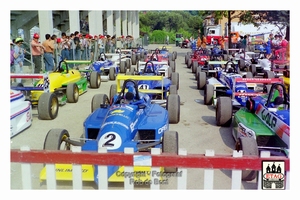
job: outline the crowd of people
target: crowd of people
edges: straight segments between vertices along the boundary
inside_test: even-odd
[[[42,63],[44,63],[45,71],[53,71],[57,66],[59,61],[64,60],[95,60],[93,59],[101,54],[99,53],[115,53],[116,45],[117,41],[121,41],[121,48],[130,48],[134,37],[130,36],[125,37],[123,36],[118,37],[107,35],[101,35],[101,34],[92,36],[91,34],[87,34],[83,35],[78,31],[76,31],[68,36],[65,32],[61,33],[61,37],[59,38],[55,35],[45,34],[45,39],[40,42],[41,39],[39,33],[34,33],[32,39],[30,43],[32,59],[34,64],[34,73],[42,73]],[[11,50],[11,67],[10,69],[11,73],[23,73],[23,67],[25,56],[25,50],[22,45],[24,41],[22,37],[18,37],[18,38],[11,40],[10,44]],[[22,80],[17,80],[18,84]],[[94,54],[97,49],[97,55]]]

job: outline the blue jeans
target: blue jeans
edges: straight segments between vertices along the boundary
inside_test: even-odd
[[[19,63],[15,64],[14,63],[15,72],[16,74],[20,74],[23,73],[23,61],[21,65],[21,67]],[[20,78],[16,78],[16,82],[19,83],[21,83],[22,79]]]
[[[75,60],[81,60],[81,49],[76,49],[75,52]]]
[[[64,59],[69,60],[70,60],[70,53],[68,49],[64,49],[61,51],[61,54],[62,60],[66,60]]]
[[[45,71],[53,71],[54,69],[54,61],[53,54],[49,53],[45,53],[44,56],[45,67]]]

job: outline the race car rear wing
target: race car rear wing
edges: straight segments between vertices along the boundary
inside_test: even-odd
[[[44,81],[42,87],[26,86],[11,86],[11,89],[22,91],[34,91],[32,90],[39,91],[50,92],[50,85],[49,76],[49,72],[42,74],[12,74],[11,73],[10,78],[15,79],[13,78],[31,79],[44,79]]]
[[[139,92],[150,94],[161,94],[162,99],[163,99],[163,95],[164,91],[163,87],[163,81],[164,77],[162,76],[141,76],[127,75],[119,74],[116,76],[117,88],[117,93],[119,93],[121,91],[124,80],[130,79],[138,81],[139,80],[155,80],[160,81],[162,82],[161,87],[161,89],[139,89]]]
[[[237,87],[236,86],[236,83],[248,83],[265,84],[282,83],[283,83],[283,79],[281,78],[236,78],[234,79],[233,88]],[[234,92],[233,95],[233,99],[236,96],[256,96],[265,94],[267,93],[258,92],[248,93]]]

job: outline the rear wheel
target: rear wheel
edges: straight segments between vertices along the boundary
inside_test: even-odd
[[[79,98],[79,91],[78,87],[76,83],[71,83],[67,85],[67,92],[66,90],[67,96],[67,101],[70,103],[77,103]]]
[[[59,108],[59,104],[58,99],[55,93],[43,93],[39,98],[38,102],[38,106],[37,111],[38,109],[38,115],[40,119],[45,120],[51,120],[56,118],[58,113]]]
[[[201,90],[204,89],[204,88],[206,84],[206,73],[204,72],[198,72],[197,87],[200,91]]]
[[[196,73],[196,70],[198,66],[198,61],[193,61],[192,66],[192,73]]]
[[[105,94],[97,94],[93,96],[91,104],[91,112],[93,112],[97,109],[100,108],[101,105],[109,105],[109,101],[110,102],[107,95]]]
[[[274,72],[270,71],[264,71],[264,78],[275,78]]]
[[[136,65],[136,61],[138,60],[136,55],[134,53],[131,57],[131,61],[133,65]]]
[[[172,72],[175,72],[176,68],[175,67],[176,64],[175,61],[170,61],[170,65],[169,66],[172,70]]]
[[[126,71],[126,61],[122,60],[120,63],[120,73],[125,73]],[[109,70],[109,72],[110,72],[110,71]]]
[[[187,64],[187,68],[191,68],[192,64],[192,61],[189,57]]]
[[[171,79],[172,85],[176,85],[178,91],[179,87],[179,73],[177,72],[172,72],[171,75]]]
[[[178,93],[177,90],[178,92],[177,87],[176,85],[170,85],[169,92],[169,94],[176,94]]]
[[[204,104],[207,105],[211,105],[213,101],[214,87],[213,85],[209,84],[207,84],[204,88]]]
[[[175,94],[170,94],[169,96],[168,94],[167,100],[166,107],[168,111],[169,115],[169,123],[173,124],[177,124],[180,120],[180,99],[179,95]]]
[[[115,75],[116,71],[114,67],[111,67],[109,70],[109,80],[115,80]]]
[[[47,134],[44,141],[43,149],[46,150],[70,150],[70,143],[67,143],[66,140],[67,139],[70,137],[68,131],[64,129],[51,129]]]
[[[109,96],[110,102],[112,102],[114,97],[117,93],[117,85],[116,84],[112,84],[110,87],[110,92]]]
[[[241,148],[243,152],[243,156],[253,156],[258,158],[259,156],[257,144],[255,139],[254,138],[246,137],[240,137],[239,140]],[[245,181],[251,181],[255,179],[257,175],[257,172],[254,170],[243,170],[242,173],[242,180]]]
[[[217,98],[216,113],[216,122],[217,126],[227,126],[227,127],[231,125],[232,119],[232,102],[230,97],[219,97]]]
[[[101,84],[101,77],[100,73],[99,73],[95,71],[93,71],[92,73],[91,71],[90,78],[90,87],[93,88],[99,88]]]
[[[162,141],[162,152],[165,153],[170,153],[178,155],[179,144],[178,141],[178,132],[176,131],[165,131],[164,134]],[[164,170],[164,172],[168,173],[172,173],[177,172],[177,168],[175,167],[165,167]]]

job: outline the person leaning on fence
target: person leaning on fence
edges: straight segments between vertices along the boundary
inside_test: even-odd
[[[44,54],[45,71],[53,71],[54,69],[54,44],[51,38],[50,34],[46,34],[45,37],[45,39],[42,44],[45,47]]]
[[[24,57],[25,50],[21,47],[23,42],[23,39],[19,37],[17,39],[16,37],[15,43],[16,45],[14,47],[14,67],[15,73],[23,73],[23,66],[25,55]],[[21,78],[17,78],[16,81],[17,83],[21,83],[22,79]]]
[[[64,60],[70,60],[70,42],[64,31],[61,35],[62,36],[61,39],[61,59]]]
[[[33,36],[33,40],[31,42],[32,54],[33,62],[35,67],[34,68],[34,73],[40,73],[42,69],[42,61],[41,59],[44,52],[45,47],[39,42],[39,34],[37,33],[36,32]]]

